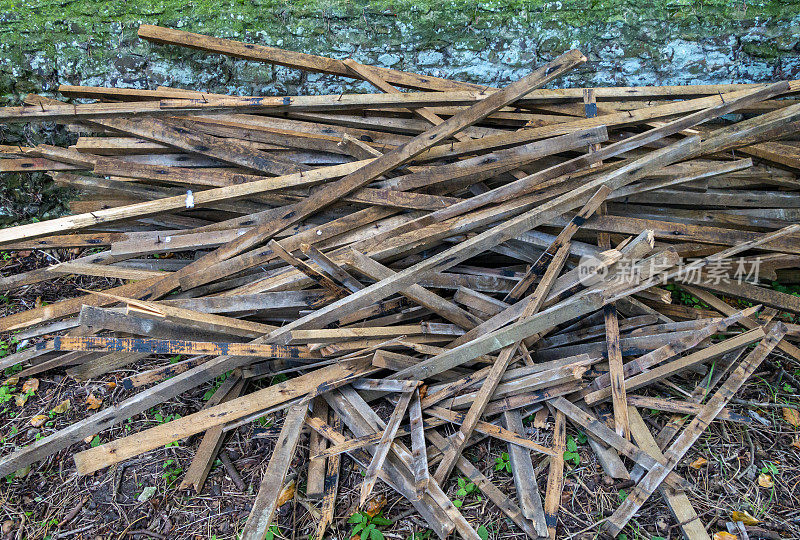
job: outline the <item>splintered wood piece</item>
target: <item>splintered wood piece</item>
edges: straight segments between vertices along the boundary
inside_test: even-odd
[[[300,249],[307,257],[318,265],[322,270],[326,274],[335,282],[343,285],[352,292],[356,292],[364,287],[360,282],[340,266],[311,244],[304,243],[300,245]]]
[[[425,434],[425,428],[423,424],[422,410],[420,397],[419,388],[415,388],[409,407],[409,416],[413,463],[413,468],[415,483],[415,490],[418,497],[421,498],[425,491],[430,478],[429,473]]]
[[[269,344],[256,344],[205,342],[174,340],[88,336],[55,336],[52,342],[53,350],[63,351],[132,352],[154,354],[193,354],[247,356],[266,358],[301,359],[314,359],[319,357],[308,351],[306,347]]]
[[[680,460],[698,439],[727,403],[755,371],[770,352],[776,347],[787,331],[786,326],[778,322],[770,324],[764,337],[731,374],[726,381],[709,399],[703,409],[680,434],[664,454],[666,462],[658,461],[630,493],[603,526],[611,535],[617,535],[677,465]]]
[[[221,426],[216,426],[207,430],[179,487],[182,490],[193,488],[196,493],[200,493],[207,477],[221,448],[224,441],[224,433]],[[244,387],[244,383],[238,376],[230,376],[225,381],[205,404],[204,409],[239,397]]]
[[[309,440],[309,461],[307,473],[307,479],[306,496],[312,499],[319,499],[324,496],[327,465],[326,458],[313,458],[320,452],[326,448],[327,444],[325,439],[316,431],[312,429]],[[313,416],[327,422],[329,414],[327,403],[322,397],[317,397],[312,402],[312,412]]]
[[[684,534],[688,540],[712,540],[705,527],[696,513],[686,493],[682,491],[674,491],[660,486],[659,490]],[[629,406],[629,418],[632,436],[641,449],[657,459],[665,459],[643,419],[641,417],[636,407]]]
[[[378,477],[378,471],[382,466],[384,461],[388,454],[399,427],[414,393],[413,391],[409,391],[402,394],[385,428],[382,436],[376,448],[375,453],[366,470],[364,479],[361,486],[360,499],[360,506],[364,505],[369,497],[376,482]]]
[[[470,407],[458,432],[449,438],[447,448],[442,451],[443,456],[433,476],[440,485],[444,484],[474,429],[476,424],[480,419],[514,355],[519,346],[518,342],[502,349],[497,359],[487,374]],[[543,275],[541,280],[529,299],[520,319],[526,319],[537,313],[564,264],[569,253],[569,243],[559,248]]]
[[[78,453],[74,457],[79,474],[87,474],[138,455],[149,450],[163,446],[175,440],[184,438],[214,426],[239,419],[273,406],[277,406],[296,398],[312,398],[321,393],[346,384],[355,379],[369,374],[374,371],[367,360],[352,360],[325,367],[210,408],[154,427]]]
[[[302,427],[308,411],[308,402],[301,402],[300,404],[289,407],[280,433],[251,510],[241,535],[242,540],[263,540],[267,533],[274,514],[284,481],[302,431]]]
[[[560,397],[547,401],[551,406],[565,414],[568,419],[584,429],[588,434],[607,445],[612,447],[649,470],[655,468],[660,462],[649,455],[626,439],[620,436],[603,422],[564,398]],[[666,479],[672,487],[682,489],[690,487],[688,482],[677,474],[671,473]]]
[[[548,532],[549,540],[555,540],[558,521],[558,511],[560,507],[563,484],[564,459],[563,455],[566,450],[566,417],[562,411],[557,410],[554,414],[553,448],[555,455],[550,457],[544,505],[544,509]]]
[[[309,277],[338,298],[344,297],[348,294],[348,290],[343,284],[337,283],[327,276],[319,272],[303,261],[296,258],[278,242],[274,240],[270,240],[268,244],[271,250],[288,264],[296,268]]]
[[[340,455],[331,455],[327,460],[327,467],[325,471],[324,484],[324,493],[322,499],[322,506],[320,519],[317,525],[315,538],[324,538],[324,532],[333,520],[340,473]],[[333,417],[331,424],[332,431],[338,434],[342,433],[342,424],[339,418],[331,410],[329,415]]]
[[[541,537],[532,522],[523,516],[521,509],[515,504],[513,500],[499,489],[468,460],[460,455],[455,466],[472,482],[517,525],[533,540]],[[446,440],[441,434],[434,430],[430,430],[425,434],[433,446],[441,450],[446,446]]]
[[[540,537],[547,536],[547,524],[533,464],[529,450],[509,442],[508,449],[519,504],[525,517],[533,521]],[[519,410],[503,412],[503,418],[507,429],[520,435],[524,434],[524,428],[521,414]]]

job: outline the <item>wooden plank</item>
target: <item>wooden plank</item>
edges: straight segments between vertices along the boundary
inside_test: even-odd
[[[675,491],[661,488],[660,491],[685,537],[689,540],[711,540],[706,528],[694,510],[686,493],[682,491]],[[635,407],[631,406],[629,412],[630,425],[633,438],[643,451],[647,452],[656,459],[665,459],[655,440]]]
[[[604,529],[612,535],[618,535],[627,523],[677,465],[679,461],[697,440],[717,415],[783,337],[786,332],[786,326],[778,322],[768,326],[765,336],[758,345],[737,367],[722,386],[707,402],[703,409],[684,430],[664,454],[666,461],[656,463],[625,499],[604,525]]]
[[[325,483],[327,471],[327,463],[325,458],[314,458],[314,456],[327,447],[326,440],[314,430],[312,429],[309,440],[309,458],[307,474],[306,491],[306,496],[315,500],[323,498],[325,493]],[[317,397],[312,402],[312,412],[313,416],[326,422],[328,421],[329,411],[327,404],[323,398]]]
[[[476,424],[480,419],[518,347],[519,343],[514,344],[504,347],[483,381],[458,432],[449,438],[447,447],[443,451],[443,457],[432,477],[441,485],[447,479],[471,434]],[[538,312],[545,298],[564,265],[569,251],[569,245],[564,245],[559,248],[541,279],[534,292],[528,300],[520,319],[527,319]],[[545,528],[544,519],[539,523]]]
[[[584,61],[585,57],[579,51],[571,51],[516,82],[414,138],[402,146],[388,152],[334,183],[327,184],[325,189],[316,191],[308,197],[294,204],[279,218],[256,227],[238,238],[181,270],[172,280],[152,290],[152,296],[162,296],[174,288],[174,280],[196,272],[201,278],[200,271],[213,263],[229,258],[259,243],[263,242],[290,226],[401,165],[504,106],[517,100],[535,88],[542,85]],[[202,279],[194,282],[194,287],[202,283]]]
[[[184,490],[193,488],[196,493],[201,493],[204,484],[224,441],[224,433],[221,426],[216,426],[206,431],[193,459],[182,480],[179,489]],[[209,401],[205,404],[204,408],[228,401],[239,397],[243,389],[244,385],[239,376],[231,375],[217,390]]]
[[[223,423],[232,421],[272,406],[277,406],[295,398],[305,397],[310,399],[320,393],[345,384],[354,379],[372,373],[374,368],[369,367],[368,361],[360,360],[352,360],[322,368],[236,399],[129,436],[75,454],[76,465],[80,474],[86,474],[161,446],[180,438],[186,437]]]
[[[564,481],[563,477],[564,463],[563,455],[566,450],[566,415],[561,411],[555,411],[554,416],[553,448],[555,455],[550,457],[544,505],[544,509],[548,532],[547,536],[552,540],[556,540],[558,517],[558,511],[560,507]]]
[[[649,470],[656,468],[661,462],[646,453],[626,439],[620,436],[603,422],[584,411],[563,397],[558,397],[547,402],[556,409],[563,412],[567,418],[583,428],[587,433],[601,441],[605,444],[614,448],[623,454]],[[673,473],[666,478],[670,485],[675,488],[681,488],[688,487],[688,481]]]
[[[529,450],[509,442],[508,451],[518,500],[524,516],[534,522],[536,530],[540,537],[547,536],[547,524],[533,464]],[[524,428],[521,414],[519,410],[503,412],[503,418],[507,429],[519,435],[524,435]],[[554,450],[554,454],[558,451]]]
[[[291,346],[284,346],[273,344],[252,344],[154,339],[136,338],[123,338],[99,336],[55,336],[53,340],[53,350],[68,351],[132,352],[154,354],[202,354],[248,356],[263,358],[296,359],[313,359],[319,357],[309,352],[305,347]],[[46,347],[45,343],[36,346]]]
[[[403,392],[383,432],[381,439],[377,445],[375,453],[366,470],[364,480],[362,481],[360,495],[360,506],[363,506],[367,501],[373,489],[378,477],[378,472],[387,456],[394,438],[413,396],[413,391]]]
[[[267,533],[274,514],[277,508],[277,501],[282,491],[283,483],[295,452],[300,437],[309,405],[305,401],[289,407],[279,436],[271,458],[262,480],[252,508],[241,534],[242,540],[263,540]]]
[[[419,388],[414,390],[409,407],[409,417],[411,440],[412,445],[413,469],[415,482],[415,489],[417,497],[421,498],[427,488],[428,483],[430,479],[427,454],[425,434],[425,429],[423,423],[422,411]]]
[[[322,500],[322,506],[320,518],[317,525],[315,537],[322,539],[327,528],[333,521],[337,493],[338,489],[340,466],[340,458],[337,454],[327,459],[327,466],[324,481],[324,494]],[[332,423],[332,430],[336,433],[341,433],[342,429],[341,421],[331,412],[330,414],[334,417]]]
[[[624,381],[626,388],[631,391],[641,388],[661,379],[680,372],[692,366],[712,359],[716,357],[764,338],[764,330],[759,327],[705,348],[686,356],[658,366],[629,378]],[[595,403],[608,397],[610,393],[609,388],[605,388],[583,397],[588,398],[587,402]]]

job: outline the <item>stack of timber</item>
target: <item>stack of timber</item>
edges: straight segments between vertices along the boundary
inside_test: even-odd
[[[74,146],[1,147],[0,172],[46,171],[56,183],[80,191],[69,216],[0,229],[0,250],[48,252],[51,265],[0,278],[0,289],[19,295],[37,284],[70,276],[97,276],[106,286],[0,318],[0,328],[33,344],[0,360],[2,368],[22,365],[21,378],[66,372],[72,382],[125,370],[121,398],[78,422],[0,457],[1,476],[54,456],[74,460],[78,475],[89,474],[183,439],[197,451],[181,485],[200,491],[228,432],[271,413],[284,419],[241,538],[264,539],[273,521],[287,474],[304,476],[307,495],[319,498],[315,538],[323,538],[337,512],[337,490],[342,453],[364,470],[359,504],[390,490],[404,497],[436,536],[478,539],[476,528],[450,500],[456,476],[464,475],[507,516],[510,533],[551,539],[568,537],[559,522],[568,423],[583,431],[608,477],[632,481],[627,498],[592,530],[614,537],[621,532],[651,496],[664,497],[686,539],[710,538],[692,503],[693,486],[675,468],[712,422],[750,422],[728,406],[736,393],[774,351],[800,360],[799,327],[783,322],[800,312],[800,298],[763,286],[773,280],[797,281],[800,267],[800,138],[800,82],[635,88],[555,88],[560,77],[587,60],[577,49],[567,52],[505,88],[495,88],[144,25],[138,32],[143,40],[368,82],[375,90],[367,95],[229,96],[175,88],[140,89],[61,86],[62,100],[29,94],[23,106],[0,108],[0,124],[55,122],[78,134]],[[92,447],[83,440],[227,373],[228,377],[202,410]],[[505,494],[463,451],[489,437],[506,446],[516,490]],[[655,435],[638,410],[664,410],[676,415]],[[703,302],[702,310],[672,303],[672,291],[684,291]],[[291,471],[296,452],[310,452],[307,470]],[[170,364],[163,355],[179,355],[187,358]],[[289,378],[268,386],[278,373]],[[522,421],[535,414],[535,428]]]

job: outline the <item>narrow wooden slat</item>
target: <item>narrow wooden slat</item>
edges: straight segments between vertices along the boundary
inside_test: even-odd
[[[301,434],[301,429],[306,416],[309,405],[305,402],[289,407],[271,458],[262,480],[252,508],[241,534],[242,540],[263,540],[267,533],[275,511],[277,507],[277,502],[282,490],[284,480],[288,470]]]
[[[664,454],[666,461],[657,463],[628,495],[604,525],[604,529],[613,535],[617,535],[633,516],[677,465],[679,461],[702,434],[719,412],[753,373],[786,333],[787,329],[782,323],[778,322],[767,328],[766,334],[755,349],[741,362],[718,391],[709,399],[703,409],[684,430]]]
[[[318,369],[307,374],[241,397],[226,403],[181,418],[82,452],[77,453],[74,457],[79,474],[86,474],[166,444],[175,440],[189,436],[225,422],[229,422],[272,406],[276,406],[295,398],[305,397],[312,398],[322,392],[346,384],[351,380],[371,373],[373,368],[368,367],[368,361],[353,360]]]
[[[360,495],[360,505],[363,506],[367,501],[378,478],[378,471],[382,466],[385,459],[389,452],[392,443],[401,422],[404,417],[409,404],[413,396],[413,390],[402,394],[383,432],[381,439],[377,445],[375,453],[366,470],[364,480],[362,481]]]
[[[421,498],[427,488],[428,483],[430,479],[426,446],[425,431],[423,424],[422,411],[419,388],[414,391],[409,407],[409,416],[413,463],[413,469],[415,481],[415,490],[418,497]]]
[[[544,509],[548,532],[547,536],[552,540],[556,538],[558,519],[558,511],[560,507],[563,487],[564,453],[566,449],[566,417],[562,411],[555,411],[554,416],[553,448],[555,455],[550,458],[544,505]]]

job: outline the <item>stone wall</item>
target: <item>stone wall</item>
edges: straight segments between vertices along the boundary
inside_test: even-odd
[[[57,84],[106,85],[153,88],[161,84],[230,94],[331,93],[369,88],[362,83],[140,41],[135,34],[140,23],[149,23],[338,58],[352,57],[361,62],[491,85],[504,85],[564,51],[577,46],[590,61],[556,83],[560,85],[585,86],[753,82],[800,78],[800,0],[729,1],[723,0],[666,0],[654,3],[644,0],[567,0],[551,2],[536,0],[455,1],[451,0],[383,0],[376,2],[329,0],[280,1],[276,0],[71,0],[0,0],[0,105],[17,104],[28,91],[54,95]],[[41,128],[0,131],[3,141],[33,143],[59,136],[59,132]]]

